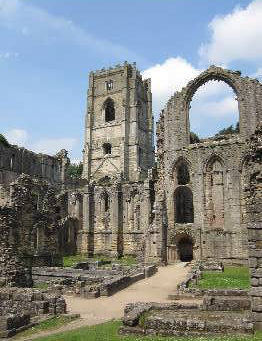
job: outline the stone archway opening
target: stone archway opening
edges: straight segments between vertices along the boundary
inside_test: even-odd
[[[190,143],[196,143],[200,142],[200,139],[230,135],[239,133],[239,114],[238,103],[235,90],[224,80],[216,80],[212,78],[202,82],[193,94],[189,106],[189,113],[190,139]]]
[[[193,243],[192,238],[188,236],[183,236],[179,241],[177,245],[177,251],[179,260],[183,262],[188,262],[193,260]]]

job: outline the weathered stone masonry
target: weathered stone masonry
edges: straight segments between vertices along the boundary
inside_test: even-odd
[[[135,65],[126,63],[117,67],[90,73],[83,157],[83,180],[76,182],[69,181],[65,171],[69,162],[66,152],[62,151],[54,157],[36,154],[14,146],[0,146],[0,181],[1,205],[18,210],[20,199],[11,201],[12,191],[17,186],[14,182],[22,172],[33,177],[34,186],[20,183],[22,194],[29,190],[26,201],[27,211],[21,206],[21,217],[23,236],[20,241],[21,249],[28,250],[40,259],[41,250],[48,250],[49,255],[80,252],[90,255],[103,254],[117,256],[132,254],[147,260],[161,262],[181,260],[217,258],[229,263],[248,263],[248,242],[247,225],[250,220],[248,213],[245,185],[249,179],[248,157],[250,147],[249,142],[262,117],[262,85],[256,80],[243,76],[239,73],[212,66],[170,99],[161,113],[157,128],[157,168],[154,161],[152,101],[150,80],[143,80]],[[206,139],[194,144],[190,144],[189,112],[191,99],[198,88],[210,80],[221,80],[233,88],[238,100],[240,133]],[[53,192],[51,196],[47,198],[45,194]],[[50,232],[54,238],[50,244]],[[45,199],[49,203],[42,206]],[[39,183],[46,180],[46,185]]]
[[[158,183],[157,200],[164,200],[167,208],[167,238],[162,248],[167,250],[167,257],[170,261],[183,257],[182,253],[191,254],[195,258],[220,258],[226,262],[247,263],[247,250],[248,242],[246,226],[244,222],[245,202],[244,186],[246,169],[245,159],[249,148],[246,142],[254,132],[262,116],[262,86],[257,80],[241,77],[240,72],[235,72],[212,66],[179,92],[175,93],[168,102],[161,114],[157,129],[158,151]],[[239,110],[240,134],[207,139],[195,144],[190,144],[189,110],[192,97],[198,88],[210,80],[220,80],[225,82],[233,88],[237,97]]]

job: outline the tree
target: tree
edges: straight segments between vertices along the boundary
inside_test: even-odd
[[[224,135],[231,134],[235,134],[239,133],[239,122],[237,122],[234,128],[233,125],[230,125],[230,126],[219,131],[215,136]]]
[[[80,162],[77,164],[78,163],[73,163],[68,166],[67,173],[69,176],[70,177],[74,179],[80,179],[82,175],[83,169],[83,164],[84,163]]]
[[[196,133],[192,132],[190,132],[190,142],[191,144],[195,143],[199,143],[200,141],[200,139]]]
[[[4,144],[3,145],[8,147],[9,146],[11,145],[9,143],[3,134],[0,134],[0,143]]]

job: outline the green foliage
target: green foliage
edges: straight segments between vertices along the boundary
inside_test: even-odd
[[[195,143],[199,143],[200,141],[200,139],[196,133],[192,132],[190,132],[190,142],[191,144]]]
[[[255,335],[239,335],[217,336],[185,337],[170,337],[148,336],[138,336],[134,335],[126,336],[122,336],[118,334],[118,330],[121,325],[121,321],[111,321],[106,323],[92,326],[85,327],[75,330],[68,332],[57,334],[48,337],[38,338],[35,340],[42,341],[108,341],[242,341],[257,341],[261,340],[262,336],[262,332],[256,332]]]
[[[235,267],[229,266],[225,268],[223,273],[211,272],[207,271],[203,273],[203,278],[198,282],[197,287],[204,289],[248,289],[250,286],[250,282],[249,267]]]
[[[237,122],[235,127],[232,126],[234,125],[230,125],[230,126],[219,131],[215,136],[224,135],[231,134],[235,134],[239,133],[239,122]]]
[[[76,319],[78,317],[69,315],[67,316],[63,315],[61,316],[56,316],[49,318],[30,328],[17,334],[14,338],[15,339],[23,339],[42,331],[53,330],[58,328]]]
[[[95,260],[104,261],[109,261],[127,266],[135,265],[137,262],[135,257],[131,255],[126,255],[122,257],[117,258],[107,257],[103,255],[94,255],[93,259]]]
[[[4,144],[3,145],[8,147],[9,146],[11,145],[9,143],[3,134],[0,134],[0,143]]]
[[[120,258],[113,258],[107,257],[103,255],[94,255],[94,257],[90,259],[93,259],[91,260],[104,261],[108,261],[118,263],[127,266],[135,265],[137,263],[135,257],[130,255],[127,255]],[[63,266],[66,267],[71,267],[77,263],[80,262],[89,260],[86,254],[78,254],[76,255],[64,256],[63,259]]]
[[[76,254],[78,255],[74,255],[64,256],[63,259],[63,266],[66,267],[71,267],[77,263],[79,262],[86,261],[87,261],[87,255],[83,254]]]
[[[68,176],[74,179],[80,179],[82,175],[83,169],[83,163],[81,162],[77,164],[75,163],[73,163],[69,164],[67,171]]]
[[[33,285],[33,288],[39,289],[43,289],[44,290],[48,288],[49,287],[49,283],[43,282],[41,283],[37,283]]]

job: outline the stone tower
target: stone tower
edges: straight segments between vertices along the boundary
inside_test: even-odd
[[[94,72],[90,72],[85,129],[84,163],[83,176],[86,180],[100,181],[121,177],[126,181],[139,181],[145,179],[148,169],[152,168],[154,161],[153,134],[152,99],[150,79],[142,80],[142,77],[135,64],[129,64],[125,61],[124,65],[118,66],[104,70],[104,69]]]

